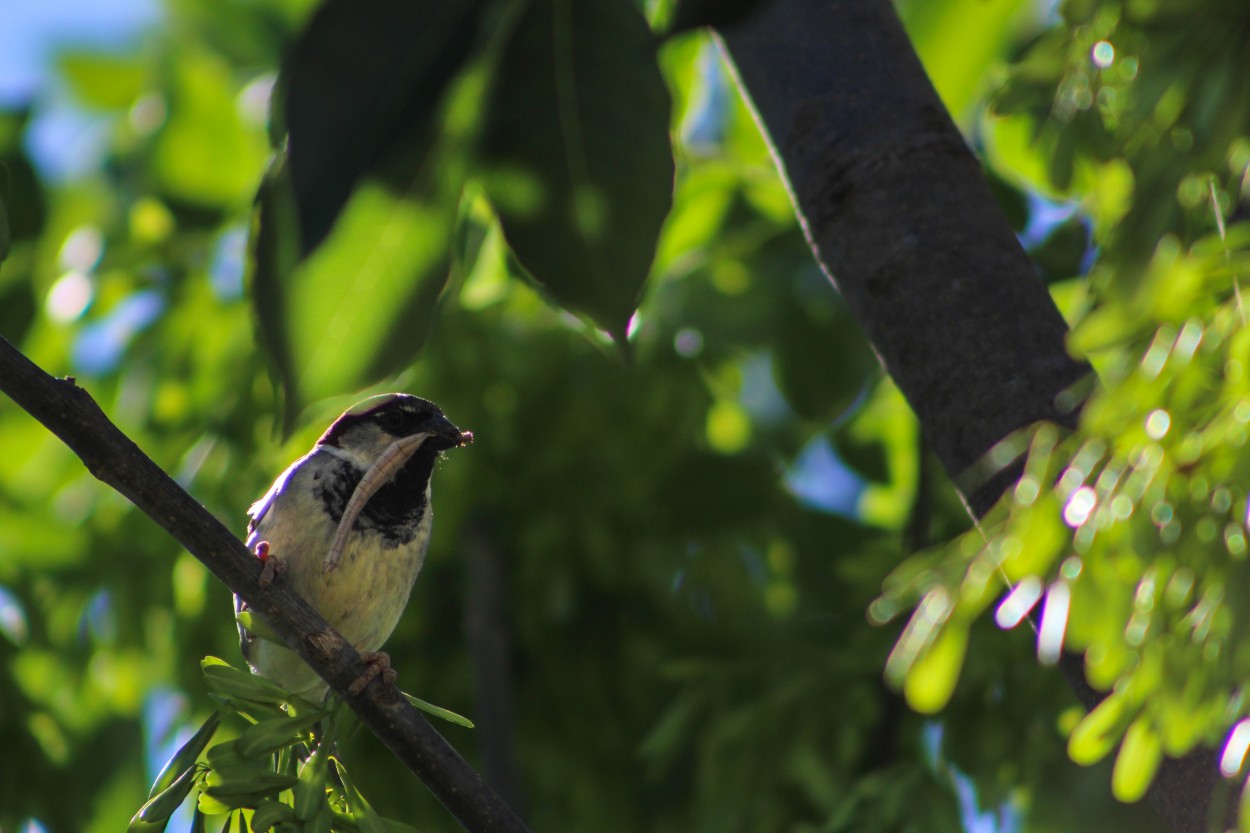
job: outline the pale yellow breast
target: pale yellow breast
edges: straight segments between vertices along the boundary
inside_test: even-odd
[[[349,544],[338,567],[327,574],[324,570],[325,555],[336,526],[324,513],[300,510],[292,504],[296,495],[311,494],[302,472],[295,474],[253,534],[253,540],[267,540],[272,554],[283,560],[283,578],[360,652],[380,649],[399,621],[424,558],[431,524],[429,487],[426,492],[426,509],[412,544],[385,550],[378,535],[368,533]],[[260,640],[254,644],[251,665],[256,672],[301,696],[319,700],[326,688],[317,675],[290,650]]]

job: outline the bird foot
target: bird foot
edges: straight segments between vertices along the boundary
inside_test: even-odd
[[[380,676],[385,683],[393,683],[397,677],[397,673],[390,665],[389,657],[385,652],[365,651],[360,654],[361,662],[366,666],[364,672],[348,687],[348,695],[354,696],[362,692],[370,682]]]
[[[271,552],[269,542],[261,541],[256,544],[254,551],[256,555],[262,562],[262,571],[258,580],[259,587],[264,588],[268,587],[276,577],[285,572],[286,562]]]

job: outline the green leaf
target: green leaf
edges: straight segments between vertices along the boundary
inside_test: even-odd
[[[127,108],[144,92],[147,70],[143,62],[130,55],[71,53],[59,59],[59,67],[72,92],[81,103],[93,108],[104,110],[115,110]]]
[[[7,212],[3,195],[0,195],[0,264],[6,259],[9,253],[12,241]]]
[[[236,622],[253,636],[281,646],[286,648],[286,643],[267,623],[264,619],[250,610],[245,610],[235,614]]]
[[[164,830],[169,819],[186,798],[195,784],[196,770],[193,762],[171,782],[147,801],[133,817],[127,829],[129,833],[146,833]]]
[[[267,800],[259,803],[250,821],[251,830],[255,833],[261,833],[272,828],[275,824],[295,821],[295,815],[291,806],[279,801]]]
[[[314,816],[306,821],[303,826],[303,833],[330,833],[335,820],[335,815],[329,804],[323,801]]]
[[[204,792],[216,798],[226,800],[238,797],[263,797],[292,787],[298,782],[296,777],[273,772],[265,767],[252,766],[227,769],[213,769],[205,778]]]
[[[150,800],[163,792],[183,775],[188,769],[193,767],[215,733],[221,721],[220,711],[214,711],[196,732],[166,763],[155,780],[148,796]]]
[[[260,334],[286,391],[286,423],[288,428],[304,402],[359,389],[410,364],[429,332],[438,297],[449,274],[449,249],[462,169],[442,155],[425,160],[420,176],[429,177],[401,197],[374,183],[359,186],[327,240],[305,261],[296,266],[291,259],[292,213],[281,170],[262,198],[256,235],[254,285]]]
[[[286,92],[285,118],[289,134],[289,157],[305,255],[325,238],[355,187],[400,142],[428,145],[437,135],[434,123],[438,105],[468,57],[475,40],[481,3],[474,0],[377,0],[363,4],[353,0],[329,0],[319,7],[293,46],[283,69]]]
[[[662,224],[671,204],[674,167],[669,141],[670,99],[655,59],[656,41],[636,5],[628,0],[571,3],[566,0],[531,0],[498,62],[490,95],[483,150],[488,173],[484,185],[498,213],[505,237],[524,268],[562,306],[585,313],[617,338],[623,338],[649,272]]]
[[[456,713],[428,702],[405,692],[403,694],[410,704],[432,715],[452,723],[471,729],[475,728],[472,721]]]
[[[1076,763],[1083,766],[1089,766],[1104,758],[1115,746],[1127,718],[1125,697],[1113,692],[1079,722],[1069,738],[1068,749],[1069,757]]]
[[[1116,798],[1127,803],[1138,801],[1144,796],[1163,757],[1159,736],[1154,729],[1149,715],[1142,714],[1129,726],[1116,759],[1112,775],[1112,791]]]
[[[1250,779],[1247,779],[1243,785],[1240,795],[1238,807],[1238,829],[1244,833],[1250,833]]]
[[[324,716],[319,710],[299,717],[281,717],[256,723],[243,731],[235,741],[240,754],[245,757],[254,757],[267,754],[301,740],[306,730]]]
[[[1080,274],[1082,265],[1089,246],[1089,229],[1079,216],[1074,216],[1053,229],[1044,241],[1029,251],[1030,258],[1042,273],[1043,277],[1049,282],[1064,280]]]
[[[268,704],[278,704],[286,702],[289,696],[282,688],[260,677],[234,667],[220,659],[209,656],[204,659],[201,664],[203,676],[210,691],[226,697]]]
[[[283,155],[278,155],[264,175],[258,193],[249,238],[248,280],[258,323],[256,337],[286,393],[284,428],[289,432],[301,404],[301,393],[296,385],[296,365],[288,319],[283,313],[286,302],[286,278],[294,273],[302,257],[298,216],[288,163]]]
[[[265,137],[260,128],[250,128],[242,123],[236,101],[237,93],[229,66],[218,56],[192,49],[184,51],[172,65],[168,90],[169,113],[167,122],[157,134],[151,153],[151,168],[158,187],[165,193],[182,201],[211,210],[246,206],[254,191],[267,157]]]
[[[966,624],[953,621],[946,625],[931,647],[914,663],[906,677],[903,689],[904,696],[911,707],[922,714],[933,714],[942,709],[949,701],[959,677],[967,647],[969,632]]]
[[[1016,47],[1016,33],[1034,9],[1026,0],[986,3],[979,0],[951,0],[935,1],[907,4],[904,20],[908,32],[928,74],[947,107],[956,119],[963,121],[984,90],[988,70]]]
[[[669,37],[704,26],[722,27],[731,25],[745,18],[763,5],[764,0],[682,0],[676,6],[672,21],[665,31],[665,36]]]
[[[338,759],[333,759],[339,776],[342,782],[347,803],[347,808],[362,833],[387,833],[387,827],[383,820],[355,787],[347,773],[345,766]]]
[[[248,806],[250,798],[236,796],[229,799],[219,798],[201,790],[198,795],[196,806],[197,812],[201,818],[205,816],[220,816],[242,806]]]
[[[787,324],[778,334],[773,360],[777,382],[787,401],[802,418],[817,420],[830,420],[845,412],[861,393],[878,363],[861,329],[846,311],[834,288],[823,275],[814,275],[803,298],[787,295],[783,311]]]
[[[328,769],[325,743],[321,743],[301,766],[297,783],[293,789],[293,804],[296,818],[306,821],[313,819],[326,804],[326,788]]]

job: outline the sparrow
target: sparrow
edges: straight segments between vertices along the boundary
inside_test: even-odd
[[[386,655],[378,651],[396,626],[425,557],[431,533],[431,474],[443,451],[472,442],[472,433],[456,428],[434,403],[408,394],[392,393],[367,398],[339,416],[317,441],[311,451],[291,464],[249,510],[247,545],[265,562],[260,581],[262,588],[279,575],[361,653],[367,669],[348,691],[355,695],[379,674],[389,681],[395,678]],[[239,625],[242,652],[252,672],[311,702],[319,702],[326,697],[328,686],[294,651],[259,637]],[[247,604],[236,595],[235,612],[247,610]]]

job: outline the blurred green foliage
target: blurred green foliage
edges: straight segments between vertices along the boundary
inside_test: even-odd
[[[629,3],[606,4],[585,30],[626,51],[605,68],[593,52],[556,48],[557,77],[582,86],[588,167],[556,172],[570,124],[536,117],[523,137],[499,97],[541,115],[549,91],[509,37],[559,4],[500,4],[437,98],[433,132],[397,135],[377,159],[343,159],[371,177],[344,201],[323,244],[304,258],[289,180],[266,156],[285,123],[277,70],[314,9],[310,0],[168,0],[161,23],[131,52],[66,52],[55,78],[108,127],[97,166],[59,181],[32,165],[25,142],[42,104],[0,115],[0,187],[9,244],[0,274],[0,332],[51,373],[76,375],[125,431],[215,513],[242,531],[245,507],[346,406],[366,393],[401,388],[431,398],[478,439],[436,473],[437,523],[428,564],[389,648],[406,690],[475,717],[465,541],[480,541],[502,572],[517,765],[534,829],[812,831],[955,831],[987,812],[1024,831],[1158,829],[1148,812],[1114,803],[1139,792],[1149,767],[1110,769],[1111,750],[1131,726],[1131,749],[1172,751],[1219,738],[1243,713],[1230,691],[1243,660],[1238,631],[1245,380],[1239,276],[1246,274],[1245,226],[1237,226],[1247,162],[1245,86],[1199,83],[1243,71],[1238,3],[1063,3],[1063,19],[1043,20],[1027,3],[900,3],[937,86],[983,151],[993,186],[1074,321],[1073,346],[1097,365],[1104,382],[1078,436],[1032,435],[1032,499],[1018,488],[979,537],[905,566],[872,609],[879,620],[917,598],[946,613],[922,629],[875,628],[864,615],[887,577],[914,548],[962,533],[969,521],[924,451],[915,421],[807,251],[766,148],[704,33],[657,43]],[[160,764],[215,710],[196,665],[204,654],[236,657],[229,593],[152,523],[100,484],[46,431],[5,399],[0,419],[0,831],[34,819],[48,831],[119,830],[145,800]],[[999,631],[981,615],[1001,591],[997,568],[1023,587],[1069,586],[1071,645],[1088,649],[1093,681],[1123,689],[1116,712],[1083,719],[1056,674],[1036,665],[1030,636]],[[353,777],[343,796],[426,830],[455,824],[371,736],[344,742]],[[821,447],[840,456],[816,475],[848,483],[834,514],[804,495],[797,474]],[[881,681],[888,656],[905,648],[914,661],[903,694],[939,718],[916,714]],[[604,292],[588,291],[569,271],[581,256],[618,271]],[[475,762],[493,745],[478,729],[444,729]],[[1083,524],[1065,524],[1077,493],[1094,496]],[[610,221],[630,244],[619,258],[602,229]],[[1092,778],[1068,761],[1069,752],[1108,770]],[[227,719],[219,736],[229,741],[246,727]],[[674,160],[654,145],[669,129]],[[634,147],[639,167],[614,167]],[[550,236],[576,219],[573,237]]]

